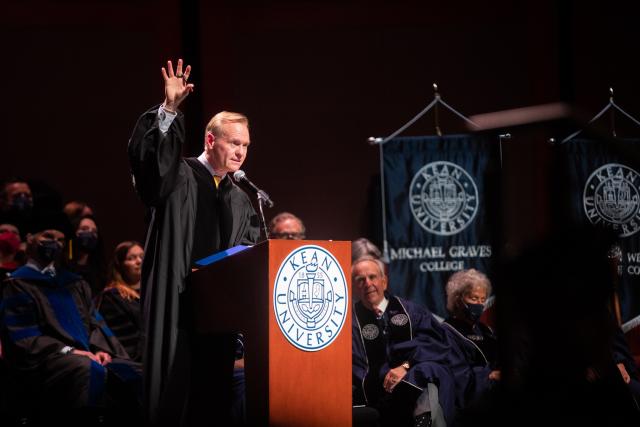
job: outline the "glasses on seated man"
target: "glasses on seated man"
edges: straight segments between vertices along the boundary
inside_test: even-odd
[[[286,212],[282,212],[274,217],[270,223],[269,228],[269,239],[277,239],[300,240],[305,239],[305,227],[301,220],[293,214]]]

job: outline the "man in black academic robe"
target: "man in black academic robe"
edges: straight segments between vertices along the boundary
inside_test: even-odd
[[[183,115],[177,109],[179,105],[193,89],[193,84],[187,83],[191,66],[184,68],[180,59],[175,71],[169,60],[167,69],[162,69],[165,85],[165,101],[161,106],[152,108],[139,118],[129,143],[128,152],[136,190],[149,210],[150,222],[147,233],[142,274],[143,315],[146,339],[144,360],[145,384],[145,410],[150,424],[176,426],[185,423],[192,415],[185,415],[190,359],[187,331],[185,321],[187,306],[180,304],[185,290],[185,279],[194,267],[196,261],[218,251],[241,244],[253,244],[258,240],[260,231],[257,216],[249,198],[228,176],[239,169],[245,159],[250,141],[247,118],[237,113],[222,112],[213,117],[206,128],[204,139],[204,151],[198,158],[182,158],[181,153],[186,138]],[[230,355],[232,364],[235,342],[233,338],[219,341],[220,352]],[[201,368],[193,365],[192,370]]]
[[[105,407],[117,402],[121,409],[127,409],[128,416],[139,417],[141,401],[141,366],[131,360],[93,305],[90,287],[80,276],[61,269],[56,262],[62,251],[65,235],[55,228],[43,228],[41,232],[27,235],[27,263],[13,272],[2,284],[0,320],[4,357],[12,375],[10,392],[18,399],[25,400],[29,409],[51,418],[69,421],[83,409]]]

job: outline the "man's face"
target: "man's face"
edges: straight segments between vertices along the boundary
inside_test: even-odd
[[[357,295],[367,309],[372,310],[380,304],[384,298],[384,292],[387,288],[387,279],[383,272],[381,272],[377,264],[374,261],[367,260],[358,262],[354,267],[352,275],[353,283]]]
[[[53,241],[57,243],[60,251],[64,247],[65,241],[65,235],[61,232],[57,230],[53,229],[48,229],[32,235],[32,234],[27,235],[28,248],[30,256],[41,262],[47,263],[49,260],[42,260],[38,252],[38,248],[43,242],[48,241]]]
[[[28,184],[23,182],[14,182],[6,185],[5,189],[6,191],[6,206],[12,206],[16,201],[16,199],[22,198],[26,200],[29,204],[33,203],[32,193]]]
[[[61,232],[57,230],[53,229],[48,229],[50,230],[45,230],[34,235],[29,235],[28,240],[29,244],[38,244],[43,241],[48,240],[54,240],[62,246],[64,246],[65,242],[65,235]]]
[[[19,249],[21,242],[20,235],[18,229],[14,225],[10,224],[0,224],[0,253],[4,255],[11,255],[16,253]]]
[[[10,233],[20,238],[20,234],[18,228],[12,224],[0,224],[0,234],[5,233]]]
[[[206,150],[209,161],[216,172],[221,173],[232,173],[240,169],[246,157],[250,141],[249,131],[246,125],[241,123],[224,123],[221,127],[222,131],[220,135],[216,136],[211,133],[207,133],[206,140]]]
[[[274,227],[269,236],[274,239],[282,239],[299,240],[305,238],[304,233],[302,231],[302,225],[299,221],[294,218],[288,218],[278,222]]]

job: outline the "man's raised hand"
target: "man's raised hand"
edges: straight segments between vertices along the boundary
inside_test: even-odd
[[[167,61],[167,68],[162,67],[162,73],[165,83],[165,95],[164,108],[169,111],[175,112],[180,104],[194,89],[194,85],[190,83],[187,83],[191,70],[191,65],[187,65],[183,72],[183,59],[179,59],[174,73],[173,65],[171,61]]]

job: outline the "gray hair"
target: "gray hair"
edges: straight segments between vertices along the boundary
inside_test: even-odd
[[[363,237],[356,240],[352,242],[352,262],[358,260],[363,257],[367,256],[378,259],[382,259],[382,254],[379,248],[369,240]]]
[[[476,286],[483,287],[486,291],[488,297],[491,293],[492,289],[491,284],[487,276],[484,273],[472,268],[455,272],[449,279],[446,286],[447,302],[446,307],[449,312],[453,312],[455,308],[455,302]]]
[[[386,275],[385,270],[385,264],[378,258],[372,256],[366,255],[365,255],[352,262],[352,269],[351,267],[352,277],[353,277],[354,270],[356,265],[362,262],[366,261],[370,261],[376,264],[379,269],[381,276],[383,277]]]
[[[272,219],[269,224],[269,233],[273,232],[273,230],[277,224],[288,219],[292,219],[297,221],[301,227],[301,231],[303,234],[307,231],[302,220],[293,214],[288,212],[281,212]]]

